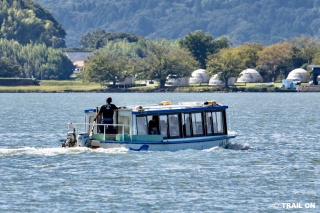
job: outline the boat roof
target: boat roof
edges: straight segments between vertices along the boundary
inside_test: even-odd
[[[159,114],[167,114],[184,112],[203,111],[209,111],[220,110],[228,108],[228,106],[226,106],[219,104],[214,101],[198,102],[180,102],[177,104],[172,104],[168,101],[163,101],[165,102],[162,102],[158,105],[142,106],[136,106],[136,107],[132,109],[132,114],[142,114],[146,115]]]
[[[126,106],[125,110],[131,110],[133,115],[134,114],[138,115],[142,114],[144,115],[165,114],[171,114],[184,112],[205,111],[216,111],[223,110],[228,108],[228,106],[217,103],[214,101],[209,101],[187,102],[180,102],[177,104],[173,104],[172,105],[170,101],[163,101],[159,104],[149,105],[130,106]],[[92,112],[96,112],[96,109],[89,109],[84,111],[86,112],[84,113]]]

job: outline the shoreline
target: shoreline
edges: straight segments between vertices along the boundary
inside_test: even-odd
[[[165,88],[163,89],[149,89],[145,90],[113,89],[104,89],[82,90],[76,90],[72,89],[62,90],[27,90],[14,90],[10,89],[6,90],[0,90],[0,93],[228,93],[233,92],[231,93],[244,92],[244,93],[255,92],[271,93],[280,92],[291,92],[289,93],[296,92],[320,92],[320,88],[319,87],[319,91],[298,91],[295,89],[287,89],[275,88],[271,89],[263,88],[256,88],[240,89],[236,88],[218,89],[179,89]]]
[[[225,87],[204,85],[194,85],[183,87],[178,87],[168,86],[164,88],[160,88],[155,86],[148,86],[126,87],[127,88],[119,87],[104,87],[99,84],[83,84],[82,82],[72,81],[43,81],[40,85],[26,86],[0,86],[0,93],[108,93],[112,92],[113,93],[217,93],[240,92],[263,92],[261,93],[270,92],[320,92],[320,85],[310,85],[304,84],[292,89],[281,88],[281,84],[276,82],[274,86],[264,86],[258,85],[254,83],[248,83],[245,85],[240,85],[230,86],[226,88]]]

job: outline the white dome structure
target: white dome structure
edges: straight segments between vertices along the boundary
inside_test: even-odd
[[[205,72],[207,71],[203,69],[199,69],[192,72],[192,77],[190,77],[189,82],[190,84],[207,83],[209,82],[209,77],[207,72]]]
[[[262,82],[263,80],[261,76],[258,71],[257,71],[254,69],[246,69],[244,70],[240,73],[238,78],[237,81],[237,82],[242,83],[253,83]]]
[[[212,76],[209,81],[209,85],[222,86],[226,85],[225,84],[224,81],[223,81],[219,79],[219,75],[217,74],[216,74]],[[235,82],[236,78],[232,77],[228,78],[228,85],[230,86],[235,84]]]
[[[304,82],[304,83],[309,81],[310,80],[310,76],[306,70],[301,68],[297,68],[299,69],[295,69],[290,72],[287,78],[287,80],[290,79],[298,79],[302,82]]]
[[[223,81],[219,79],[219,75],[217,74],[216,74],[212,76],[209,81],[209,85],[223,86],[224,84],[224,82]]]

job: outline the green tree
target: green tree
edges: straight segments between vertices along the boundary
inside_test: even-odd
[[[210,55],[207,62],[207,71],[212,74],[218,74],[220,79],[224,81],[225,85],[225,87],[228,87],[228,79],[239,75],[243,68],[243,63],[241,58],[237,51],[233,49],[229,48],[221,49],[218,53]]]
[[[32,42],[26,45],[22,45],[17,42],[13,40],[9,41],[5,39],[0,39],[0,57],[9,59],[11,65],[19,67],[20,72],[15,72],[15,77],[26,77],[28,78],[33,77],[39,79],[57,79],[62,80],[69,79],[74,69],[74,67],[72,63],[69,59],[61,50],[50,47],[49,48],[43,43],[39,44],[35,44]]]
[[[285,77],[289,71],[293,69],[292,58],[291,59],[292,53],[292,46],[290,43],[286,42],[281,42],[283,43],[279,43],[268,46],[258,53],[259,59],[257,64],[257,68],[261,75],[264,79],[266,81],[276,81],[280,75],[282,78],[286,78]]]
[[[293,38],[287,41],[292,45],[292,57],[291,55],[294,65],[294,67],[297,68],[304,66],[302,65],[307,65],[311,63],[314,57],[314,56],[319,49],[320,48],[320,44],[316,38],[304,35],[301,35],[303,36]]]
[[[1,58],[0,61],[0,77],[6,78],[15,77],[19,76],[21,73],[21,69],[18,65],[14,64],[12,64],[10,59],[6,58]]]
[[[72,74],[75,67],[69,59],[62,51],[51,48],[48,48],[48,53],[46,61],[46,63],[40,65],[38,76],[40,73],[40,78],[38,77],[40,79],[55,80],[63,80],[70,79],[70,75]]]
[[[130,42],[125,39],[123,40],[113,40],[108,42],[103,48],[99,49],[99,51],[105,54],[111,53],[114,55],[121,55],[130,58],[142,58],[146,57],[146,41],[142,40],[140,40],[136,42]]]
[[[194,59],[190,53],[190,52],[184,49],[178,47],[174,48],[168,45],[159,44],[150,42],[148,45],[148,51],[143,61],[142,66],[140,70],[140,74],[145,77],[151,79],[160,81],[160,88],[164,88],[165,86],[166,79],[169,75],[174,76],[177,78],[181,77],[190,76],[192,71],[197,67],[198,63]]]
[[[126,41],[130,43],[133,43],[138,42],[142,40],[144,40],[145,39],[137,35],[133,34],[123,33],[119,32],[117,33],[106,33],[96,40],[95,47],[97,49],[99,49],[105,46],[110,42],[114,41],[115,42]]]
[[[244,69],[247,68],[255,68],[259,59],[258,53],[264,49],[263,45],[258,43],[243,43],[245,44],[235,47],[234,49],[242,60],[242,66]]]
[[[109,81],[115,82],[124,78],[130,75],[138,78],[139,79],[146,78],[155,80],[159,80],[161,87],[164,87],[167,76],[170,75],[177,77],[189,76],[192,70],[197,67],[197,63],[188,51],[179,47],[178,42],[170,42],[166,40],[150,41],[143,39],[136,42],[130,42],[125,39],[123,40],[114,40],[107,43],[107,45],[100,49],[98,53],[95,57],[90,57],[86,63],[85,72],[81,73],[82,78],[88,81],[91,81],[103,83]]]
[[[221,49],[228,48],[232,46],[232,42],[225,36],[222,36],[218,38],[214,41],[215,45],[215,49],[216,49],[214,53],[219,51]]]
[[[319,48],[318,52],[316,52],[311,63],[311,64],[315,65],[319,65],[320,63],[320,50]]]
[[[101,37],[107,33],[105,30],[101,29],[98,29],[87,33],[83,36],[82,37],[80,41],[80,46],[83,48],[96,48],[97,42]]]
[[[228,47],[230,43],[225,37],[223,37],[216,41],[214,39],[210,34],[204,33],[200,30],[197,30],[196,32],[190,33],[184,38],[179,41],[180,46],[189,50],[197,61],[199,62],[201,68],[206,69],[206,64],[207,56],[211,54],[215,53],[219,51],[219,49]]]
[[[117,56],[110,54],[104,54],[99,52],[89,57],[86,61],[84,69],[80,74],[81,79],[85,81],[100,83],[101,85],[105,84],[112,81],[114,86],[117,81],[121,81],[128,76],[132,69],[132,65],[128,59],[122,56]]]

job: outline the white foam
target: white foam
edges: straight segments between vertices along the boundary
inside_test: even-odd
[[[123,147],[119,148],[107,148],[109,149],[102,148],[92,149],[92,152],[103,153],[115,153],[113,154],[122,153],[127,153],[129,150]]]
[[[208,152],[212,152],[219,151],[223,150],[218,146],[213,147],[208,149],[206,149],[202,151]]]
[[[0,155],[26,155],[24,154],[35,155],[54,156],[56,155],[65,154],[80,153],[86,151],[85,148],[74,148],[70,149],[64,148],[44,148],[26,147],[23,147],[19,148],[14,148],[0,149]]]

